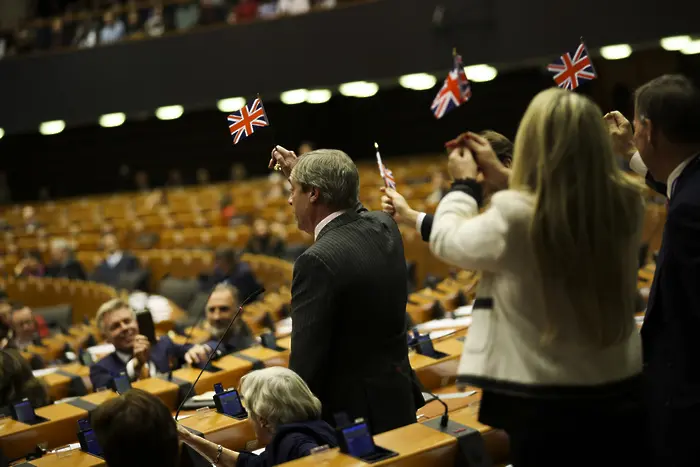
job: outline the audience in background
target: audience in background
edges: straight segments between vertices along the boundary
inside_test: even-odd
[[[36,215],[35,209],[31,206],[26,206],[23,208],[22,215],[25,229],[26,233],[30,234],[35,233],[36,230],[42,226]]]
[[[197,364],[204,363],[215,348],[219,340],[224,337],[222,342],[218,349],[219,355],[224,355],[251,347],[255,342],[252,332],[240,315],[234,323],[226,336],[224,334],[232,318],[236,315],[240,302],[237,290],[229,284],[223,283],[217,285],[212,292],[205,307],[206,311],[206,321],[205,328],[210,334],[209,340],[200,345],[194,345],[185,356],[185,361],[189,364]]]
[[[259,444],[267,447],[259,456],[246,452],[238,452],[227,449],[192,433],[181,425],[177,427],[180,438],[183,442],[202,454],[211,462],[220,467],[258,467],[277,465],[309,455],[312,449],[321,446],[338,447],[334,429],[321,418],[322,407],[320,401],[311,391],[301,377],[291,370],[283,367],[271,367],[250,372],[241,378],[239,391],[241,398],[249,414],[249,422],[252,426]]]
[[[43,277],[46,273],[46,268],[43,263],[41,252],[37,250],[31,250],[23,252],[23,257],[15,267],[14,273],[16,277]]]
[[[4,408],[25,398],[31,402],[32,407],[37,408],[45,406],[51,403],[47,388],[42,380],[34,377],[31,366],[27,360],[26,361],[16,349],[0,349],[0,411],[5,415],[9,415]]]
[[[127,17],[126,36],[132,39],[136,39],[140,38],[144,36],[144,31],[142,26],[140,22],[138,11],[132,10],[128,13]]]
[[[12,347],[23,350],[29,346],[39,342],[40,338],[49,336],[49,329],[43,317],[34,314],[31,308],[16,303],[10,315],[10,321],[13,333]]]
[[[277,13],[280,15],[296,15],[303,14],[309,12],[310,8],[310,0],[278,0],[277,7]]]
[[[285,244],[283,240],[271,232],[269,222],[265,219],[259,218],[254,221],[251,235],[245,248],[247,253],[278,257],[281,258],[285,253]]]
[[[91,276],[91,280],[107,284],[117,288],[120,282],[120,277],[123,273],[127,273],[135,271],[139,268],[139,262],[137,258],[129,252],[121,249],[119,245],[119,240],[115,234],[110,233],[103,236],[102,245],[107,256],[97,267]]]
[[[46,276],[50,277],[83,280],[87,279],[84,270],[80,262],[74,258],[72,249],[67,241],[61,238],[55,238],[51,240],[50,252],[52,261],[48,266],[46,272]]]
[[[258,12],[258,0],[240,0],[238,4],[236,5],[235,10],[236,22],[248,22],[256,19]]]
[[[177,30],[186,30],[195,27],[199,21],[200,11],[198,3],[192,3],[179,6],[175,13],[174,23]]]
[[[147,35],[151,37],[158,37],[162,35],[165,31],[165,25],[163,17],[163,7],[160,5],[156,5],[151,11],[148,18],[145,23],[144,28]]]
[[[106,11],[103,17],[103,25],[100,30],[99,39],[101,44],[107,44],[116,42],[120,40],[124,37],[126,32],[124,24],[122,20],[118,18],[115,18],[115,14],[111,11]]]
[[[224,246],[217,248],[215,254],[215,268],[211,276],[202,281],[202,288],[206,291],[213,290],[216,285],[224,282],[236,288],[239,292],[240,297],[244,300],[261,288],[261,284],[257,281],[253,272],[249,265],[239,259],[235,251],[231,248]]]
[[[175,422],[167,406],[157,397],[139,389],[131,389],[124,394],[101,404],[91,413],[90,420],[99,444],[103,451],[105,462],[111,467],[150,467],[154,466],[171,467],[178,467],[179,452],[178,433]]]

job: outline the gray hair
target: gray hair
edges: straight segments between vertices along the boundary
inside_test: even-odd
[[[213,293],[225,291],[229,293],[233,300],[234,304],[239,302],[239,293],[237,288],[227,282],[221,282],[216,285],[213,289],[210,295],[210,297]]]
[[[336,209],[346,209],[354,206],[358,202],[359,182],[359,174],[357,168],[351,158],[343,151],[331,149],[319,149],[307,153],[299,157],[297,162],[292,171],[290,179],[301,185],[305,192],[312,188],[317,188],[320,193],[319,197],[321,203]]]
[[[240,383],[240,394],[245,405],[252,417],[265,419],[274,427],[285,424],[296,422],[319,419],[321,415],[321,402],[312,392],[300,376],[290,369],[283,367],[271,367],[254,371],[242,376]]]
[[[54,238],[53,240],[52,238],[50,245],[52,249],[60,250],[64,250],[71,251],[71,248],[68,242],[68,241],[63,238]]]
[[[117,298],[108,301],[101,305],[97,312],[96,317],[96,324],[99,330],[104,333],[103,324],[105,316],[113,312],[124,308],[129,309],[135,318],[135,312],[128,303],[124,300]]]

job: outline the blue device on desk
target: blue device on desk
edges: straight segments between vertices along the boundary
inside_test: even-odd
[[[18,403],[12,405],[12,410],[13,416],[12,418],[22,423],[31,425],[36,423],[37,419],[34,409],[28,399],[24,399]]]
[[[214,388],[215,394],[220,394],[224,392],[223,385],[220,383],[216,383],[215,385],[214,383]]]
[[[82,419],[78,420],[78,432],[86,431],[87,430],[91,429],[91,426],[89,422],[89,419],[85,418],[87,419]]]
[[[374,463],[392,457],[398,456],[398,453],[386,449],[375,444],[368,425],[363,419],[359,419],[354,423],[338,429],[337,429],[339,444],[342,452],[351,456],[362,460],[368,463]]]
[[[78,437],[80,445],[82,451],[101,458],[103,454],[102,449],[98,442],[94,429],[90,428],[86,430],[78,432]]]
[[[126,373],[122,372],[113,379],[113,388],[119,395],[123,394],[131,388],[130,379]]]
[[[243,407],[238,393],[234,388],[214,395],[213,398],[218,412],[231,417],[239,419],[245,418],[248,416],[247,412]]]

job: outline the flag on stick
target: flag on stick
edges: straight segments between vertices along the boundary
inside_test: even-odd
[[[386,188],[396,189],[396,184],[393,175],[392,171],[387,168],[383,163],[381,157],[378,147],[378,145],[375,141],[374,145],[376,150],[376,156],[379,169],[380,175],[384,181]]]
[[[456,54],[456,50],[453,50],[453,67],[446,78],[442,87],[437,95],[431,105],[431,109],[437,119],[441,118],[448,112],[458,107],[470,99],[472,94],[470,84],[467,78],[461,56]]]
[[[245,105],[239,110],[233,113],[228,116],[229,129],[235,145],[243,139],[250,136],[255,130],[255,128],[259,128],[269,126],[269,121],[266,114],[262,101],[258,95],[250,105]]]
[[[548,71],[554,73],[554,80],[558,87],[570,90],[576,89],[581,83],[581,81],[589,81],[595,79],[597,75],[582,37],[580,44],[572,56],[569,51],[547,66]]]

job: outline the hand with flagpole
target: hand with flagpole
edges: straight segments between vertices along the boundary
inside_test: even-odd
[[[268,167],[283,173],[286,178],[290,176],[292,169],[296,163],[298,158],[294,151],[290,151],[278,145],[274,147],[271,153],[271,158],[269,162]]]

